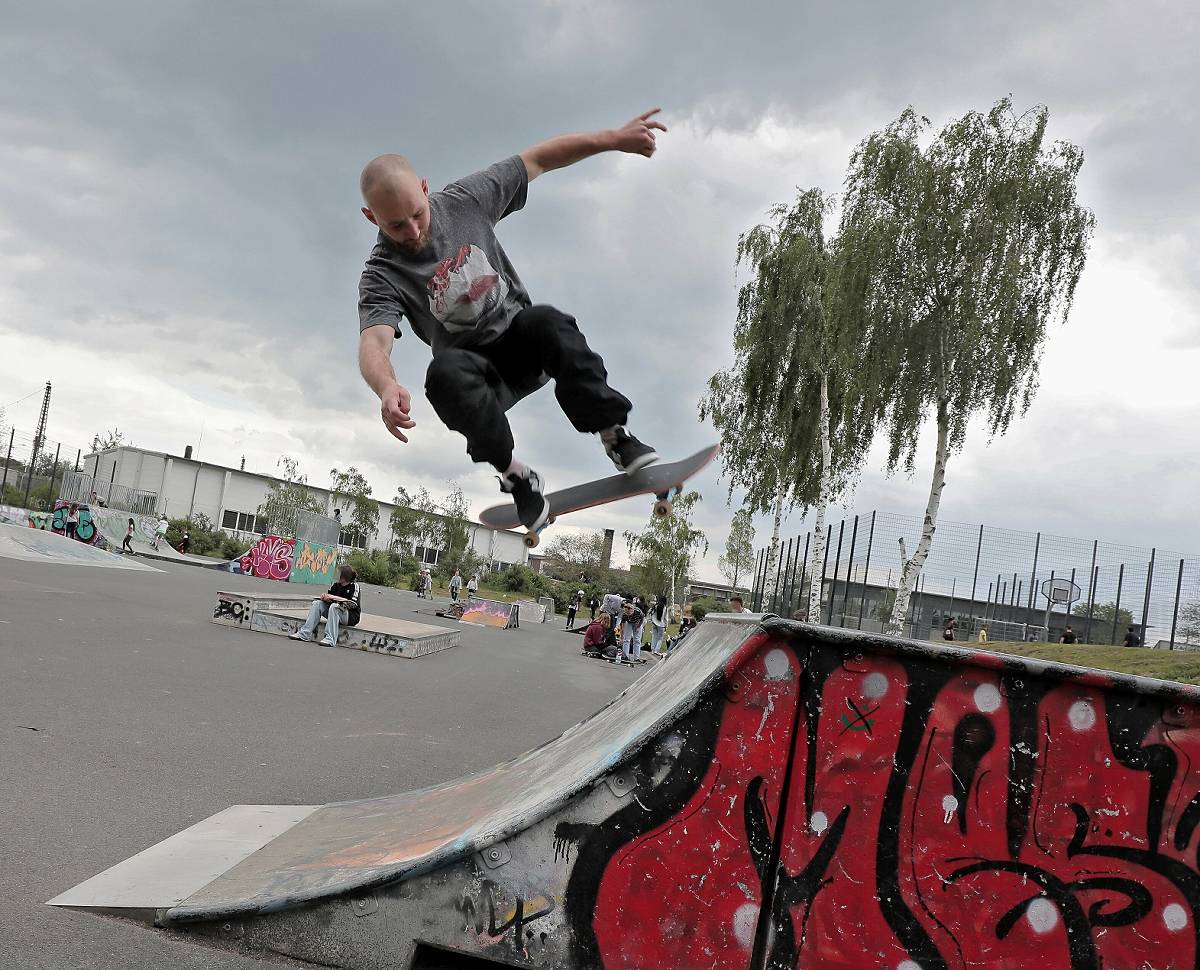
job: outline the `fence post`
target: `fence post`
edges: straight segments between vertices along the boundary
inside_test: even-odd
[[[767,551],[765,548],[760,551],[756,568],[755,583],[755,592],[753,601],[755,612],[761,612],[764,581],[763,573]]]
[[[1143,611],[1141,627],[1141,643],[1143,647],[1147,647],[1146,633],[1152,583],[1155,563],[1156,549],[1152,547],[1148,570],[1144,598]]]
[[[866,554],[858,620],[858,628],[860,631],[864,613],[869,573],[869,568],[873,542],[873,534],[876,515],[876,511],[872,511],[867,550]]]
[[[820,585],[820,595],[823,599],[824,593],[824,587],[827,574],[828,561],[829,557],[829,550],[831,546],[832,527],[831,523],[827,528],[827,534],[825,544],[825,551],[822,563],[822,571]],[[821,623],[821,615],[820,602],[819,600],[817,615],[814,622]]]
[[[55,500],[54,493],[54,486],[57,476],[59,456],[61,451],[61,442],[56,446],[56,451],[50,484],[49,496],[49,500],[52,506]]]
[[[953,618],[954,612],[954,607],[956,595],[956,578],[952,578],[952,588],[948,610],[947,609],[948,618]],[[943,626],[946,621],[943,619]]]
[[[1120,613],[1120,606],[1121,592],[1123,583],[1124,563],[1121,563],[1119,568],[1117,589],[1112,628],[1110,639],[1110,645],[1115,645],[1115,640]]]
[[[1169,649],[1173,651],[1175,643],[1176,628],[1184,567],[1184,559],[1181,558],[1179,565],[1171,628]]]
[[[779,582],[783,559],[782,541],[779,542],[776,574],[772,592],[770,612],[775,613],[779,594]]]
[[[777,581],[776,595],[772,598],[772,611],[778,614],[780,609],[785,607],[787,579],[790,566],[792,539],[788,539],[786,549],[781,548],[780,564],[782,568],[782,585]]]
[[[6,487],[8,471],[11,457],[15,432],[15,428],[10,429],[10,440],[8,446],[2,480],[0,480],[0,501],[3,501],[3,494]]]
[[[1026,614],[1025,623],[1028,623],[1029,614],[1033,609],[1036,581],[1036,576],[1038,560],[1040,548],[1040,531],[1036,535],[1034,556],[1031,577],[1031,582],[1026,610]]]
[[[799,551],[799,536],[789,542],[788,563],[784,581],[785,595],[780,615],[786,618],[790,615],[790,607],[795,591],[795,561]]]
[[[81,449],[77,449],[77,455],[74,463],[73,472],[78,473],[79,469],[79,464],[81,457]]]
[[[806,531],[804,547],[800,563],[801,567],[800,580],[798,586],[799,596],[797,600],[797,612],[799,612],[801,603],[806,604],[803,613],[805,622],[808,621],[807,605],[808,595],[806,579],[807,575],[808,557],[812,535],[811,531]]]
[[[971,592],[970,608],[968,612],[969,616],[974,614],[978,575],[980,563],[982,543],[984,532],[984,527],[981,523],[979,533]]]
[[[840,626],[845,628],[846,622],[846,611],[851,583],[853,561],[856,544],[859,516],[855,515],[853,524],[851,545],[849,552],[847,570],[843,600]]]
[[[834,568],[831,579],[829,603],[827,614],[826,625],[832,625],[832,618],[834,603],[836,596],[836,585],[844,534],[845,518],[842,519],[839,528],[839,539],[837,549],[835,556]]]
[[[1084,642],[1089,643],[1094,610],[1096,588],[1098,581],[1099,567],[1093,564],[1090,585],[1088,609],[1085,630]]]
[[[1044,616],[1044,626],[1047,632],[1049,638],[1050,618],[1053,602],[1047,594],[1047,603]],[[1053,569],[1050,574],[1050,585],[1052,590],[1055,577],[1055,572]]]

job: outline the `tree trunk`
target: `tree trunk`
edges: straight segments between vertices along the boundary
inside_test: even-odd
[[[764,577],[762,606],[764,612],[768,611],[767,604],[770,598],[774,596],[776,584],[775,566],[778,560],[780,545],[780,533],[784,496],[784,489],[780,481],[775,505],[772,537]]]
[[[947,403],[939,401],[937,416],[938,435],[933,478],[923,521],[922,532],[916,549],[912,557],[904,561],[889,625],[889,632],[902,633],[904,620],[908,610],[911,592],[927,558],[935,530],[941,494],[945,484],[945,474],[949,448],[949,420]]]
[[[831,485],[832,464],[829,425],[828,382],[826,374],[822,373],[820,391],[820,412],[821,464],[820,485],[815,517],[810,568],[810,586],[807,616],[809,622],[820,623],[821,612],[825,558],[825,520]]]

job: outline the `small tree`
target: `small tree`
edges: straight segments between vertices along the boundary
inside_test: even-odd
[[[903,566],[889,626],[899,630],[933,539],[949,455],[961,449],[970,417],[984,415],[991,435],[1004,434],[1013,418],[1027,410],[1036,392],[1039,361],[1050,323],[1067,319],[1095,223],[1091,212],[1077,204],[1075,181],[1084,159],[1081,150],[1067,142],[1046,146],[1047,109],[1041,105],[1017,117],[1007,97],[985,114],[971,112],[946,126],[926,149],[920,143],[931,123],[908,108],[887,128],[870,136],[853,152],[846,181],[839,235],[846,269],[840,285],[864,319],[874,353],[863,355],[858,365],[866,387],[875,391],[866,409],[887,419],[889,473],[902,466],[911,473],[921,426],[932,416],[937,428],[933,473],[920,541]]]
[[[1127,628],[1134,625],[1133,615],[1129,610],[1117,607],[1116,601],[1103,604],[1093,604],[1091,608],[1091,632],[1088,638],[1090,642],[1102,643],[1111,641],[1114,622],[1118,630]],[[1073,607],[1072,616],[1080,618],[1086,623],[1089,611],[1088,604],[1082,603]]]
[[[265,529],[280,535],[295,536],[296,509],[320,514],[325,510],[320,497],[308,488],[306,476],[299,473],[299,462],[283,454],[277,461],[276,468],[281,471],[282,478],[270,481],[265,498],[256,511]]]
[[[690,491],[674,500],[672,514],[668,516],[652,515],[648,526],[640,535],[629,531],[624,533],[634,565],[642,570],[645,581],[655,589],[669,589],[670,602],[677,603],[676,590],[687,578],[696,551],[707,552],[708,544],[703,532],[692,525],[691,516],[701,497],[697,491]]]
[[[378,503],[369,497],[373,491],[365,478],[353,465],[342,471],[335,467],[330,470],[331,483],[330,490],[333,494],[333,500],[341,507],[349,507],[351,511],[349,525],[363,540],[364,544],[378,532],[379,508]]]
[[[753,544],[755,532],[749,510],[743,507],[734,514],[726,544],[725,554],[719,559],[718,566],[723,576],[728,580],[732,587],[737,588],[739,579],[748,574],[753,564]]]
[[[1180,608],[1177,631],[1179,636],[1188,642],[1196,638],[1200,638],[1200,602],[1193,602],[1184,605]]]
[[[423,485],[411,498],[408,507],[412,514],[411,527],[412,541],[417,545],[427,548],[435,547],[441,534],[442,528],[438,505]]]
[[[447,495],[440,505],[441,518],[438,538],[442,549],[448,555],[457,556],[467,548],[469,541],[469,506],[462,489],[457,483],[452,481]]]
[[[91,446],[93,452],[100,452],[112,448],[118,447],[124,444],[128,444],[124,434],[115,428],[110,431],[106,432],[102,435],[94,435]]]
[[[603,532],[588,532],[574,534],[564,533],[557,534],[546,550],[546,557],[558,560],[564,565],[560,570],[570,582],[596,582],[600,577],[604,540]]]
[[[390,544],[392,548],[409,552],[416,536],[420,514],[412,507],[413,499],[404,487],[398,486],[393,501],[393,509],[389,517]]]

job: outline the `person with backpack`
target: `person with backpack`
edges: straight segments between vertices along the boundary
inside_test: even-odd
[[[361,615],[361,594],[354,567],[347,564],[340,568],[338,581],[331,585],[328,591],[312,601],[307,619],[299,630],[289,635],[289,639],[311,642],[322,617],[326,622],[326,633],[320,644],[335,647],[342,624],[351,627],[357,625]]]
[[[571,598],[568,605],[565,629],[569,630],[574,623],[580,605],[584,594],[582,590],[578,590]]]
[[[158,521],[154,538],[152,542],[152,548],[157,551],[159,549],[161,541],[166,537],[169,527],[169,522],[164,512]]]
[[[122,553],[134,554],[131,544],[132,539],[135,533],[135,520],[129,517],[126,533],[123,539],[121,549]]]
[[[479,584],[479,577],[476,572],[467,583],[467,594],[468,602],[477,596]]]

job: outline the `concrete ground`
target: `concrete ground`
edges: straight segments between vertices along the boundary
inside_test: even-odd
[[[463,646],[414,660],[302,644],[209,623],[218,589],[279,588],[268,581],[159,561],[156,573],[0,559],[0,961],[0,967],[106,970],[246,969],[267,963],[208,948],[138,924],[47,907],[46,899],[233,803],[312,804],[374,796],[440,783],[508,759],[557,735],[625,689],[643,670],[579,658],[580,637],[562,632],[561,621],[507,631],[461,625]],[[422,601],[409,592],[367,588],[363,611],[451,626],[431,614],[446,601]]]

